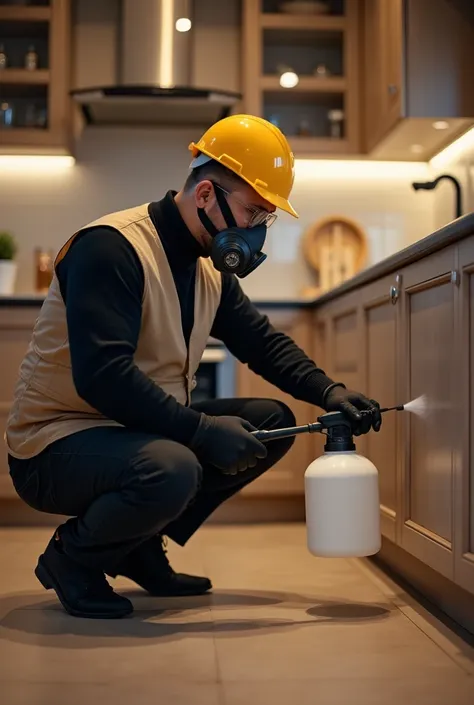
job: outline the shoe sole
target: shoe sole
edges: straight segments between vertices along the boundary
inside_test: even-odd
[[[66,611],[71,615],[77,617],[104,619],[111,619],[124,617],[132,613],[134,608],[112,613],[108,612],[98,613],[93,613],[77,610],[69,605],[57,582],[42,561],[41,556],[34,571],[37,578],[46,590],[53,589],[56,593],[59,600]]]

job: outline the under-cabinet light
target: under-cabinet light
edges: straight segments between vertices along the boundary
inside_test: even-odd
[[[60,172],[70,168],[75,165],[75,160],[72,156],[64,155],[53,155],[49,156],[43,155],[2,154],[1,154],[0,155],[0,177],[4,173],[13,171],[27,173],[33,172],[50,173]]]
[[[413,161],[381,161],[345,160],[329,159],[325,160],[313,159],[295,159],[295,177],[320,180],[333,179],[374,179],[378,180],[383,179],[408,179],[422,177],[428,177],[430,173],[429,165],[425,162]]]
[[[435,168],[438,169],[447,165],[459,158],[466,151],[474,148],[474,128],[471,129],[438,153],[430,160],[430,165]]]

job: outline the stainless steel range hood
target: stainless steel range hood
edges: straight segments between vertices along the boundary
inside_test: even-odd
[[[116,85],[82,88],[71,91],[71,96],[80,105],[87,124],[118,126],[208,126],[231,113],[232,107],[243,97],[237,92],[191,86],[191,53],[194,28],[186,32],[176,31],[176,20],[190,16],[192,0],[122,0],[120,63],[120,80]]]

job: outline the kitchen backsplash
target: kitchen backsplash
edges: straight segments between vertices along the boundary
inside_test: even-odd
[[[159,198],[170,188],[179,190],[186,176],[190,158],[187,145],[198,136],[192,129],[178,129],[174,131],[90,128],[84,132],[78,145],[76,165],[58,172],[0,172],[0,228],[11,229],[16,235],[20,245],[17,293],[31,292],[34,285],[34,250],[37,246],[57,250],[76,229],[102,214]],[[366,233],[369,241],[369,265],[430,233],[434,228],[433,192],[414,193],[410,187],[411,180],[425,177],[423,173],[408,174],[402,169],[370,166],[371,174],[360,173],[358,163],[345,162],[349,176],[341,177],[338,162],[298,162],[292,201],[300,216],[298,220],[282,214],[269,231],[266,246],[268,261],[242,282],[243,289],[253,298],[287,299],[298,298],[303,287],[312,283],[312,277],[301,252],[301,237],[307,226],[319,219],[331,215],[344,215],[357,221]]]
[[[432,168],[433,178],[441,174],[450,174],[457,178],[461,184],[463,203],[463,214],[474,212],[474,130],[471,130],[456,147],[454,155],[450,158],[444,158],[441,163]],[[434,220],[435,228],[440,228],[455,217],[455,192],[454,185],[446,180],[442,180],[434,192]]]

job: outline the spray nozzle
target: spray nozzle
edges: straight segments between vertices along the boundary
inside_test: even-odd
[[[328,439],[340,445],[344,439],[344,444],[352,443],[352,423],[342,411],[327,412],[319,417],[317,422],[286,428],[266,430],[259,430],[251,433],[259,440],[265,441],[278,439],[298,435],[304,433],[322,432],[327,431]],[[401,411],[405,410],[405,405],[397,405],[399,406],[381,408],[379,412],[384,413],[390,411]],[[361,416],[372,415],[371,410],[360,410]]]

